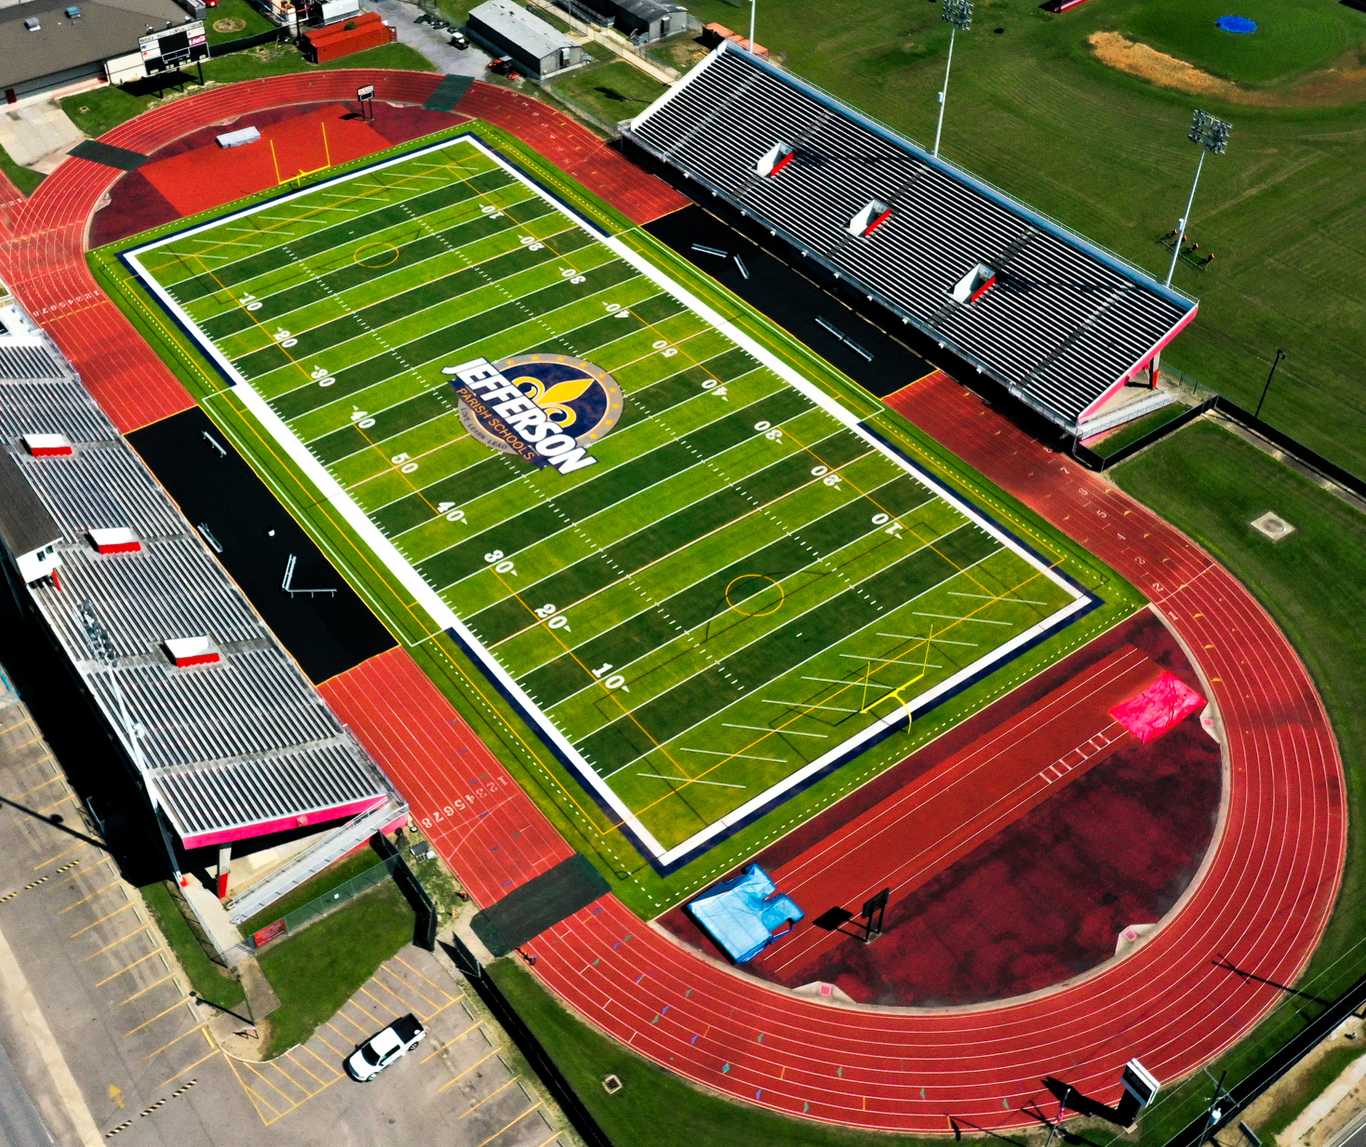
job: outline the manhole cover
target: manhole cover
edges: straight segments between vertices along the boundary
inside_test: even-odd
[[[1296,528],[1273,512],[1268,512],[1251,521],[1251,526],[1264,536],[1273,541],[1279,541],[1293,533]]]

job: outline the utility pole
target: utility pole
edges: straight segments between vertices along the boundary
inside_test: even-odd
[[[941,18],[951,26],[951,34],[943,88],[938,92],[939,109],[937,126],[932,155],[937,157],[939,152],[955,37],[958,30],[968,31],[971,26],[973,7],[972,0],[942,0]]]
[[[1170,288],[1178,258],[1183,245],[1204,160],[1207,154],[1223,155],[1226,150],[1232,125],[1197,108],[1193,113],[1191,125],[1188,131],[1188,140],[1202,146],[1185,212],[1178,222],[1172,257],[1165,283]]]
[[[751,0],[751,7],[748,44],[748,49],[751,54],[754,54],[755,42],[756,16],[757,0]]]

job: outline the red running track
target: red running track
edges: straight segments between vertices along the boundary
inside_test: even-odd
[[[1198,547],[1112,487],[1047,450],[942,375],[918,383],[891,400],[896,408],[1120,570],[1153,598],[1200,662],[1222,716],[1231,767],[1228,816],[1207,871],[1173,916],[1127,959],[1060,988],[1015,1002],[958,1010],[866,1010],[823,1004],[770,987],[683,947],[607,895],[537,938],[537,973],[566,1003],[637,1051],[706,1086],[777,1111],[868,1127],[942,1134],[951,1115],[994,1129],[1031,1124],[1019,1108],[1043,1097],[1042,1076],[1058,1075],[1097,1099],[1114,1101],[1120,1065],[1136,1054],[1163,1080],[1179,1079],[1230,1046],[1279,1000],[1278,990],[1214,968],[1217,957],[1272,980],[1291,982],[1307,961],[1329,915],[1338,887],[1346,834],[1341,761],[1326,716],[1302,663],[1252,596]],[[88,220],[115,171],[69,158],[22,207],[7,212],[0,268],[28,307],[54,332],[106,409],[123,427],[140,425],[188,404],[183,392],[112,306],[101,302],[82,260]],[[383,98],[422,103],[437,77],[418,73],[344,71],[252,81],[156,108],[106,135],[106,142],[146,152],[217,120],[275,105],[347,98],[359,83],[376,82]],[[506,879],[518,884],[543,858],[509,851],[471,880],[489,895]],[[529,815],[495,808],[486,831],[511,840]],[[459,741],[427,763],[447,771],[442,784],[459,786]],[[390,727],[388,757],[409,752],[424,734]],[[441,850],[457,867],[476,862],[448,835]],[[608,160],[589,149],[580,155],[583,176]]]

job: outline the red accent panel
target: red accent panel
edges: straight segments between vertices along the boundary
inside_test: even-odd
[[[69,445],[63,446],[35,447],[29,450],[30,455],[34,457],[45,457],[68,456],[73,455],[73,448]]]
[[[234,828],[184,836],[181,841],[187,849],[226,844],[297,828],[306,825],[317,825],[353,816],[377,806],[385,799],[378,795],[325,809],[313,811],[303,816],[290,816],[239,826]]]
[[[770,172],[770,176],[775,176],[778,174],[795,159],[796,155],[795,151],[787,153],[783,158],[776,163]]]
[[[221,660],[221,656],[216,650],[186,657],[173,659],[176,667],[189,667],[217,662]]]
[[[228,891],[230,872],[225,871],[219,873],[217,877],[217,896],[220,901],[226,900]]]
[[[889,208],[873,219],[865,229],[861,235],[865,238],[869,236],[879,227],[890,218],[893,211]]]
[[[970,297],[969,303],[974,303],[988,291],[997,284],[997,275],[993,275],[974,291]]]
[[[126,542],[99,545],[95,547],[98,553],[105,554],[111,554],[132,553],[141,551],[142,546],[140,541],[135,540]]]

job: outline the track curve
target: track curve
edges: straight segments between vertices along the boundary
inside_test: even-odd
[[[1224,959],[1272,981],[1291,982],[1306,964],[1331,911],[1346,850],[1343,768],[1325,712],[1302,662],[1253,597],[1200,548],[1104,481],[1042,447],[943,375],[894,395],[889,404],[1141,586],[1189,648],[1219,706],[1231,767],[1228,816],[1203,878],[1160,930],[1125,959],[1087,978],[1025,1000],[954,1011],[861,1009],[821,1003],[761,984],[683,947],[608,895],[538,937],[536,972],[559,997],[598,1027],[672,1070],[730,1096],[791,1114],[863,1127],[942,1134],[951,1115],[994,1130],[1034,1123],[1020,1108],[1043,1097],[1042,1076],[1057,1075],[1096,1099],[1114,1101],[1122,1062],[1137,1054],[1161,1080],[1181,1078],[1232,1045],[1281,998],[1277,989],[1221,970],[1212,961]],[[0,203],[0,272],[80,371],[87,385],[123,430],[190,406],[188,394],[91,279],[84,258],[88,222],[118,172],[85,160],[67,159],[27,201]],[[348,98],[359,84],[375,82],[387,101],[423,103],[440,78],[430,73],[349,70],[248,81],[166,104],[112,130],[103,141],[148,153],[196,129],[268,107]],[[609,194],[621,160],[583,152],[582,129],[562,115],[519,94],[476,84],[476,113],[520,135],[568,169]],[[527,829],[523,820],[485,828],[490,840],[512,839]]]

